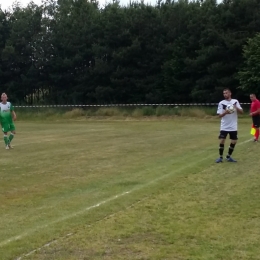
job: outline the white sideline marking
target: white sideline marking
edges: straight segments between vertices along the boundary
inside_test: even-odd
[[[74,213],[57,219],[57,220],[50,222],[47,224],[40,226],[37,228],[30,230],[29,231],[17,236],[11,238],[0,243],[0,247],[1,247],[9,243],[20,239],[38,230],[38,229],[42,229],[47,227],[50,225],[52,225],[60,222],[74,217],[81,214],[86,212],[92,209],[100,206],[114,200],[127,194],[133,191],[127,191],[120,194],[114,196],[106,200],[104,200],[96,204],[79,211]]]
[[[41,250],[41,249],[49,246],[57,242],[59,240],[54,240],[52,241],[48,243],[47,243],[41,247],[38,248],[33,250],[28,253],[23,255],[23,256],[18,257],[16,260],[21,260],[23,258],[31,255],[39,250]],[[67,234],[66,236],[62,237],[64,238],[68,237],[74,234],[72,233]]]
[[[0,243],[0,247],[2,247],[14,241],[16,241],[23,238],[36,231],[40,229],[42,229],[54,224],[61,222],[79,215],[98,207],[102,205],[112,201],[138,190],[157,182],[170,176],[175,173],[180,172],[186,169],[194,166],[201,162],[210,158],[214,156],[213,155],[209,155],[209,156],[203,158],[193,163],[172,171],[157,178],[149,182],[142,185],[140,185],[130,190],[114,196],[106,200],[104,200],[96,204],[81,210],[57,219],[56,220],[44,225],[36,227],[35,229],[32,229],[17,236],[15,236],[3,241]],[[253,139],[249,139],[238,144],[238,145],[242,145],[251,141]]]
[[[247,143],[251,141],[253,141],[253,139],[248,139],[250,140],[247,140],[237,144],[237,145],[241,145]]]

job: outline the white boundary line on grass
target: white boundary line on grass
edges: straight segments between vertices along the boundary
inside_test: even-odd
[[[238,143],[237,145],[241,145],[249,142],[252,141],[252,137],[251,139]]]
[[[102,205],[106,204],[119,198],[148,186],[168,177],[175,173],[180,172],[184,170],[194,166],[201,162],[210,158],[214,156],[212,155],[208,155],[210,156],[204,157],[200,160],[193,163],[172,171],[157,178],[149,182],[142,185],[136,187],[131,190],[122,193],[111,197],[108,199],[81,210],[57,219],[57,220],[50,222],[47,224],[40,226],[36,228],[23,233],[17,236],[15,236],[1,242],[0,243],[0,247],[2,247],[12,242],[16,241],[25,237],[35,232],[40,229],[43,229],[51,225],[64,221],[85,213],[89,211]],[[238,145],[242,145],[251,141],[253,139],[249,139],[240,143],[238,143]],[[54,243],[54,241],[42,246],[47,246],[53,243]],[[39,249],[39,248],[35,250],[34,250],[27,254],[28,255],[34,252]],[[24,256],[17,258],[17,260],[19,260],[26,256],[25,254]]]
[[[3,241],[0,243],[0,247],[1,247],[8,244],[12,242],[23,238],[36,231],[40,229],[43,229],[49,226],[66,220],[82,214],[93,209],[105,204],[132,192],[135,189],[128,191],[127,191],[109,198],[110,199],[105,200],[86,208],[72,214],[67,215],[49,223],[41,226],[38,226],[38,228],[33,229],[21,234],[17,236],[15,236],[7,240]]]

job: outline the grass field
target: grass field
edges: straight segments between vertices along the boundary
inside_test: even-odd
[[[239,163],[214,164],[214,160],[218,157],[218,141],[219,119],[176,118],[171,120],[89,121],[51,122],[17,122],[17,132],[13,144],[16,148],[5,151],[3,143],[0,160],[0,259],[49,260],[107,259],[111,260],[122,259],[217,260],[260,259],[260,184],[259,145],[248,141],[251,123],[249,119],[240,119],[239,130],[239,143],[236,147],[234,157]]]

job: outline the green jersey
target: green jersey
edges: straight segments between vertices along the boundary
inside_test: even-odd
[[[1,101],[0,106],[0,121],[2,125],[5,124],[9,124],[13,123],[12,116],[12,111],[14,111],[14,109],[11,103],[9,102],[8,102],[5,104],[4,105]]]

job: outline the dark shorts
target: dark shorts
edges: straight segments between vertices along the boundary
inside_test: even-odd
[[[231,140],[238,140],[237,133],[237,131],[223,131],[221,130],[220,132],[219,139],[226,139],[227,135],[229,134]]]
[[[260,124],[260,116],[258,115],[256,116],[252,116],[252,119],[254,127],[259,128]]]

